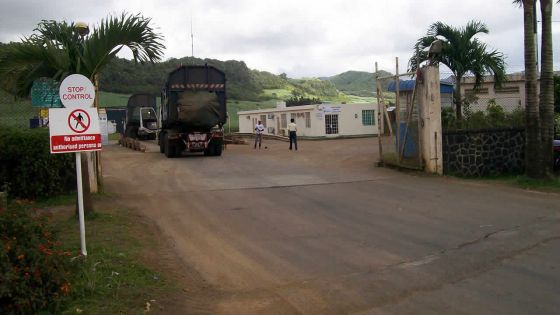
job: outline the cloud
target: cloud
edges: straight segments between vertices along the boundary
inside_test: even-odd
[[[364,0],[325,0],[321,1],[283,0],[254,1],[250,0],[162,0],[158,1],[136,0],[86,0],[79,2],[64,0],[53,2],[34,0],[4,0],[0,14],[0,42],[16,41],[20,35],[29,35],[41,19],[81,21],[94,25],[109,14],[124,12],[139,13],[151,18],[156,30],[165,36],[165,58],[191,56],[191,20],[193,28],[195,56],[204,58],[244,60],[249,67],[276,73],[286,72],[291,77],[332,75],[348,70],[373,71],[376,60],[382,69],[395,70],[395,57],[399,57],[401,69],[405,69],[415,41],[425,34],[430,24],[439,21],[455,26],[464,26],[470,19],[485,22],[491,33],[479,37],[492,48],[504,52],[508,57],[507,64],[516,71],[523,66],[523,15],[521,9],[507,1],[469,0],[460,1],[438,0],[413,1],[407,0],[378,1]],[[558,38],[560,27],[557,22],[553,27],[554,37]],[[556,4],[553,20],[559,20],[560,13]]]

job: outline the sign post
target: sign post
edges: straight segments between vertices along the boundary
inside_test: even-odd
[[[50,153],[54,154],[75,152],[78,199],[78,210],[80,233],[81,255],[87,256],[85,236],[85,230],[81,159],[81,152],[88,151],[98,151],[102,148],[98,114],[96,109],[91,107],[95,97],[95,91],[93,85],[89,79],[82,75],[74,74],[69,76],[61,83],[59,91],[60,100],[66,108],[56,108],[49,110]]]

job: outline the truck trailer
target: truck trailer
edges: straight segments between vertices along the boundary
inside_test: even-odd
[[[160,152],[165,154],[168,158],[180,156],[183,151],[194,152],[202,152],[208,156],[221,156],[224,135],[223,126],[227,122],[226,103],[226,80],[224,72],[212,66],[205,65],[203,66],[182,66],[169,73],[166,83],[162,90],[160,113],[161,121],[161,129],[159,137]]]

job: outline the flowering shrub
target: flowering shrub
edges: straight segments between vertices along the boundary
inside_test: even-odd
[[[0,314],[25,314],[36,313],[41,310],[46,310],[56,312],[65,296],[69,294],[71,286],[67,279],[69,275],[70,253],[62,251],[59,244],[55,238],[55,234],[49,222],[51,216],[38,214],[38,212],[15,206],[9,210],[0,208]]]

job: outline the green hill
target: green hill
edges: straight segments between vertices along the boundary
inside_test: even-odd
[[[347,94],[361,96],[374,96],[376,87],[375,86],[375,80],[374,73],[365,72],[359,71],[349,71],[327,78],[326,79],[334,84],[338,90]],[[380,76],[384,76],[391,75],[391,73],[382,70],[378,72]]]

